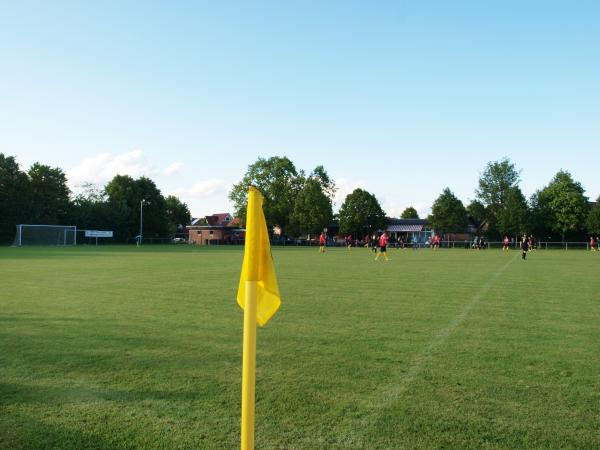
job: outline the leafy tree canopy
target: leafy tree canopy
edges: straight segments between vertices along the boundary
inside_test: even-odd
[[[591,208],[586,221],[586,225],[588,233],[593,234],[597,236],[600,235],[600,198],[599,196],[593,208]]]
[[[52,167],[38,163],[34,163],[28,171],[29,181],[29,197],[32,204],[30,215],[32,223],[41,224],[58,224],[63,222],[66,218],[68,214],[70,203],[70,191],[67,185],[67,179],[62,169]]]
[[[364,190],[358,188],[348,195],[341,206],[339,212],[340,232],[343,234],[351,233],[355,236],[361,236],[366,233],[370,233],[387,226],[387,220],[385,213],[374,195]]]
[[[527,202],[519,187],[517,186],[512,186],[508,191],[501,209],[498,213],[497,227],[501,235],[517,236],[526,231],[525,228],[527,218],[528,208]]]
[[[19,165],[13,156],[5,156],[0,152],[0,243],[8,243],[12,242],[15,234],[15,225],[19,223],[27,222],[29,212],[31,208],[29,194],[29,180],[27,174],[21,171]]]
[[[249,166],[242,180],[234,185],[229,194],[229,198],[233,202],[236,216],[245,224],[247,197],[247,193],[250,186],[256,186],[266,198],[263,206],[267,223],[270,227],[279,226],[283,231],[287,231],[297,195],[305,181],[304,173],[299,173],[291,160],[286,157],[272,157],[267,159],[261,158]]]
[[[184,203],[180,201],[177,197],[171,195],[165,198],[166,214],[169,224],[169,229],[171,233],[175,233],[181,227],[185,227],[191,220],[191,215],[188,206]]]
[[[479,224],[484,223],[482,222],[488,218],[488,212],[484,204],[477,200],[472,200],[466,208],[468,216],[472,218]]]
[[[485,206],[490,207],[494,210],[503,204],[510,189],[518,184],[520,180],[520,173],[516,170],[515,166],[507,157],[499,161],[489,162],[480,177],[478,188],[476,191],[479,199]]]
[[[315,193],[317,187],[325,196],[330,209],[332,200],[336,190],[334,182],[322,166],[317,166],[307,178],[303,170],[298,171],[292,161],[285,156],[281,157],[260,158],[254,163],[250,165],[241,181],[235,184],[229,194],[230,199],[234,205],[235,214],[245,223],[247,193],[249,186],[255,186],[265,195],[264,211],[267,222],[270,227],[278,226],[284,234],[299,232],[300,218],[306,218],[307,204],[306,199]],[[327,207],[319,195],[319,213],[317,219],[318,223],[328,216]],[[296,207],[298,197],[303,190],[308,180],[312,180],[307,191],[302,194],[304,198],[299,202],[305,205]]]
[[[330,199],[324,192],[321,184],[318,179],[311,177],[306,180],[303,187],[297,195],[292,216],[292,227],[297,233],[306,235],[309,234],[316,235],[325,227],[331,224],[333,217],[332,204]]]
[[[428,219],[435,230],[442,232],[459,232],[464,230],[467,225],[467,211],[463,204],[452,192],[449,188],[445,188],[442,193],[435,201],[432,207],[432,212]]]
[[[321,190],[332,203],[337,189],[334,182],[330,177],[322,165],[318,165],[312,172],[309,177],[310,178],[317,180],[321,187]]]
[[[417,211],[414,207],[410,206],[411,207],[408,207],[402,212],[401,217],[403,219],[419,219],[419,216]]]
[[[567,232],[581,232],[585,227],[585,222],[589,212],[588,198],[584,194],[584,190],[580,183],[574,180],[569,172],[561,170],[554,177],[548,185],[536,193],[536,207],[541,209],[548,216],[547,220],[550,220],[550,227],[554,232],[559,233],[564,241]]]
[[[9,243],[14,239],[15,225],[19,223],[76,225],[80,229],[115,230],[115,240],[123,242],[139,233],[140,200],[144,199],[144,235],[148,237],[168,237],[170,221],[176,216],[179,223],[185,224],[187,206],[174,197],[169,199],[169,209],[165,200],[153,181],[145,177],[135,180],[127,175],[116,175],[103,189],[91,183],[84,183],[81,191],[72,197],[67,184],[67,180],[63,170],[35,162],[27,172],[21,170],[14,157],[0,153],[0,243]]]
[[[106,185],[105,190],[109,202],[117,214],[118,219],[115,225],[118,231],[118,236],[121,240],[137,236],[140,231],[140,213],[143,208],[143,237],[163,237],[168,235],[168,224],[165,199],[153,181],[145,177],[141,177],[136,180],[127,175],[117,175]]]

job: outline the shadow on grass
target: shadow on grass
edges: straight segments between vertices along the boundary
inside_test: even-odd
[[[182,245],[145,245],[138,247],[131,245],[113,245],[91,246],[83,245],[75,247],[57,247],[39,246],[23,247],[19,248],[15,247],[0,247],[0,259],[31,259],[39,261],[42,258],[60,258],[83,257],[140,255],[161,254],[186,254],[199,252],[203,253],[228,251],[243,252],[244,246],[238,245],[204,246]]]
[[[91,404],[99,402],[113,402],[125,405],[137,402],[169,402],[190,404],[209,399],[209,395],[214,396],[216,392],[209,392],[206,385],[200,386],[203,389],[195,389],[199,386],[192,385],[186,390],[176,390],[172,391],[164,390],[140,389],[133,388],[129,390],[109,388],[94,388],[77,385],[64,384],[60,385],[40,385],[33,382],[29,384],[21,383],[0,383],[0,405],[6,406],[11,405],[44,405],[57,406],[71,404]],[[223,390],[216,385],[210,391]]]
[[[0,448],[16,450],[25,449],[119,449],[132,448],[124,442],[119,442],[118,435],[113,439],[109,440],[91,430],[96,425],[91,422],[89,431],[69,429],[61,426],[47,424],[38,420],[34,420],[23,414],[14,414],[10,416],[0,417]]]
[[[54,323],[56,324],[66,322],[77,323],[82,321],[82,318],[66,317],[59,317],[37,316],[32,314],[24,313],[12,313],[10,314],[0,314],[0,322],[25,324],[32,323],[42,323],[46,324],[50,323]]]
[[[239,339],[226,336],[209,346],[203,345],[201,340],[186,334],[173,335],[149,332],[147,328],[140,330],[131,329],[131,325],[116,324],[108,321],[100,322],[69,318],[45,318],[33,315],[17,314],[0,316],[0,345],[3,349],[0,360],[4,383],[0,383],[0,403],[40,403],[47,404],[104,401],[128,402],[149,401],[194,402],[210,398],[219,399],[239,375]]]

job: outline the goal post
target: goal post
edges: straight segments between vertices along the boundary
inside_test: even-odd
[[[16,227],[16,234],[13,246],[38,245],[66,246],[71,245],[76,245],[77,241],[77,227],[64,225],[45,225],[19,224]]]

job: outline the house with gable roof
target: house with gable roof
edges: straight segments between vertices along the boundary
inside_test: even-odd
[[[245,237],[245,229],[239,227],[240,222],[239,218],[234,217],[228,213],[220,213],[192,219],[191,224],[186,227],[188,234],[188,241],[193,244],[200,245],[217,245],[241,243]]]

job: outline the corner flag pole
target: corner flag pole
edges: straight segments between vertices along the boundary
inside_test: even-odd
[[[256,362],[256,331],[257,323],[263,327],[280,307],[281,300],[274,266],[271,253],[267,225],[262,207],[263,201],[263,195],[254,187],[249,187],[246,220],[246,227],[245,250],[237,297],[237,302],[244,311],[242,387],[241,436],[241,450],[254,450],[254,429]]]
[[[241,450],[254,450],[254,417],[255,403],[256,337],[256,281],[246,281],[244,319],[243,342],[242,394],[241,433]]]
[[[249,192],[247,221],[246,226],[245,258],[247,259],[244,304],[243,355],[242,380],[241,441],[241,450],[254,450],[254,423],[255,401],[256,359],[257,296],[258,260],[257,256],[259,249],[259,223],[252,207],[256,201],[256,194],[252,188]]]

